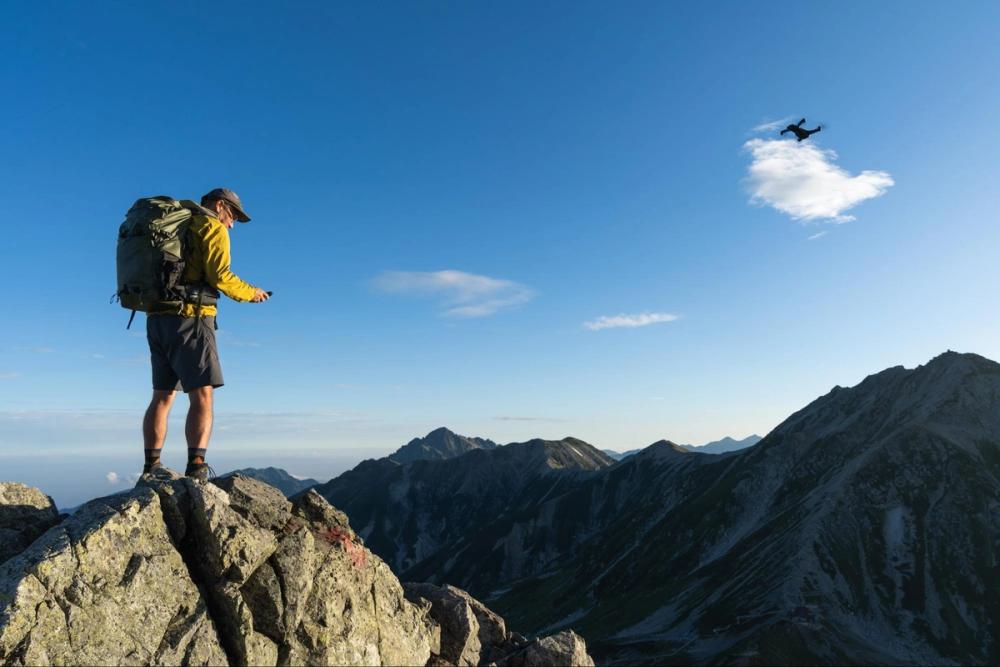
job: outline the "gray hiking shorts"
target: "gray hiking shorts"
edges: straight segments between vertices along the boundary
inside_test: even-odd
[[[183,317],[179,315],[159,314],[147,316],[147,338],[150,347],[153,389],[166,391],[180,389],[186,392],[205,386],[219,387],[224,384],[215,338],[215,317]]]

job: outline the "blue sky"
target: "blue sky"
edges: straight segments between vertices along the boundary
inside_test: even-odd
[[[0,45],[3,242],[0,246],[6,316],[0,334],[0,477],[38,484],[66,502],[116,487],[103,479],[112,470],[123,479],[139,465],[138,421],[150,388],[142,318],[126,332],[127,311],[107,303],[114,286],[114,238],[124,213],[137,197],[165,193],[191,199],[218,185],[236,189],[254,220],[232,232],[234,271],[276,294],[266,305],[223,303],[219,338],[227,385],[219,394],[211,460],[219,467],[273,464],[322,479],[441,425],[502,442],[573,435],[605,448],[630,449],[664,438],[693,443],[769,430],[816,396],[892,365],[916,366],[948,348],[998,358],[997,219],[1000,6],[966,2],[959,13],[933,3],[829,4],[663,3],[214,3],[109,3],[8,3],[0,11],[8,36]],[[777,140],[776,132],[753,133],[763,123],[804,117],[827,126],[807,144],[764,145],[782,153],[762,166],[751,142]],[[167,444],[171,456],[182,457],[181,402]],[[882,175],[877,195],[860,193],[864,171]]]

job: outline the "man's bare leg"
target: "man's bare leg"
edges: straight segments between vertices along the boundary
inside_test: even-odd
[[[145,464],[144,472],[148,472],[152,464],[159,462],[161,451],[164,444],[167,431],[167,422],[176,392],[172,390],[153,390],[153,395],[143,420],[143,435],[145,455]]]
[[[193,463],[200,464],[204,462],[204,458],[211,434],[213,421],[213,387],[207,386],[194,389],[189,392],[190,406],[187,417],[185,431],[189,453],[189,465]]]

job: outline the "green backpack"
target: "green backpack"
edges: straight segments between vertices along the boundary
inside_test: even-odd
[[[179,313],[186,298],[186,287],[180,281],[185,268],[184,251],[188,227],[197,205],[188,201],[183,202],[164,196],[138,199],[129,210],[119,229],[117,244],[117,296],[122,307],[133,311],[129,321],[129,327],[136,311],[164,313],[168,312]]]

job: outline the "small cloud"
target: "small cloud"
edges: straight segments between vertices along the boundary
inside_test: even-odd
[[[766,121],[754,127],[751,132],[757,134],[775,131],[788,125],[794,118],[790,116],[787,116],[781,119],[770,121]]]
[[[673,321],[679,319],[679,316],[668,313],[641,313],[639,314],[620,314],[616,316],[602,316],[594,320],[584,323],[583,326],[588,329],[594,331],[611,328],[632,328],[645,326],[657,323]]]
[[[102,360],[106,359],[105,355],[98,353],[94,353],[90,355],[92,359],[98,360]]]
[[[108,484],[111,485],[117,485],[120,481],[119,477],[116,472],[112,471],[107,473],[105,477]]]
[[[868,170],[854,176],[835,164],[838,155],[833,150],[820,148],[813,142],[800,143],[792,140],[764,139],[755,138],[745,142],[744,147],[752,156],[745,184],[751,196],[751,203],[770,206],[798,221],[819,220],[840,223],[855,219],[845,212],[866,200],[882,196],[895,182],[887,172]]]
[[[11,380],[19,378],[20,374],[16,372],[4,372],[0,374],[0,380]]]
[[[824,236],[828,233],[828,230],[824,230],[809,236],[807,240],[811,240],[810,241],[818,239]]]
[[[491,315],[501,310],[523,304],[534,298],[536,292],[525,285],[512,281],[467,273],[455,270],[444,270],[431,272],[386,271],[374,280],[374,285],[383,292],[440,298],[444,316],[459,318],[471,318]]]

